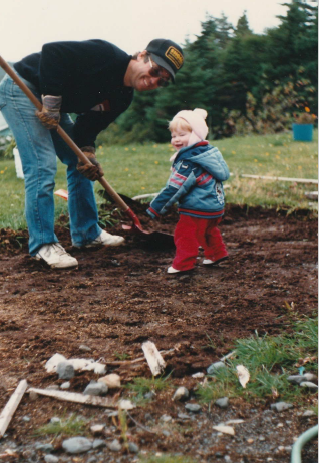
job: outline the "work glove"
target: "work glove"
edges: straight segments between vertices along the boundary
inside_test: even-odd
[[[42,95],[42,111],[36,111],[36,115],[40,120],[44,127],[48,129],[56,129],[59,123],[60,119],[60,110],[62,102],[62,96]]]
[[[81,149],[81,150],[93,165],[91,165],[85,164],[80,161],[77,165],[77,170],[83,175],[87,178],[92,181],[98,180],[100,178],[104,175],[104,173],[101,166],[98,162],[95,156],[95,151],[94,147],[87,146],[82,148]]]

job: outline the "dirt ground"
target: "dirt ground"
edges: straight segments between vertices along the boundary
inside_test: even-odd
[[[141,344],[148,340],[154,342],[158,350],[177,349],[165,357],[174,386],[185,385],[193,392],[199,381],[190,376],[197,372],[206,372],[207,367],[231,351],[237,339],[248,337],[254,333],[275,335],[290,330],[291,319],[285,303],[294,303],[294,311],[311,316],[317,307],[317,220],[309,211],[300,210],[288,215],[285,211],[228,205],[225,218],[220,227],[231,258],[216,268],[205,268],[199,259],[195,272],[173,277],[166,273],[174,255],[174,248],[161,249],[159,245],[151,246],[124,232],[120,223],[108,231],[126,236],[126,244],[118,248],[75,250],[71,248],[67,228],[57,225],[56,232],[62,244],[79,262],[78,269],[63,271],[51,270],[29,257],[27,249],[27,233],[1,229],[0,238],[0,410],[5,406],[19,380],[26,378],[30,386],[44,388],[53,384],[61,384],[56,375],[45,373],[44,364],[56,352],[68,358],[79,357],[111,362],[143,356]],[[148,433],[130,421],[130,438],[144,451],[178,453],[196,458],[199,462],[218,461],[227,454],[232,462],[289,462],[289,452],[277,448],[291,446],[294,438],[315,424],[312,420],[302,418],[296,405],[294,409],[275,415],[267,421],[270,403],[245,403],[237,398],[228,410],[209,410],[205,405],[200,416],[186,425],[179,423],[180,432],[170,429],[167,436]],[[74,412],[100,422],[105,412],[97,407],[83,406],[41,397],[32,402],[26,393],[4,437],[0,442],[0,453],[15,443],[22,451],[10,461],[44,461],[39,452],[37,457],[21,449],[40,439],[32,433],[54,416]],[[185,413],[185,406],[171,401],[173,391],[158,394],[153,401],[132,411],[132,416],[145,427],[150,425],[144,417],[149,414],[156,423],[166,413],[178,424],[178,413]],[[145,229],[155,228],[172,234],[178,217],[175,211],[155,223],[146,218],[144,205],[134,204],[134,209],[138,214]],[[152,377],[148,365],[142,363],[109,366],[108,372],[119,373],[124,384],[136,376]],[[212,426],[226,419],[247,419],[247,423],[235,438],[225,435],[212,438]],[[78,373],[71,381],[70,391],[81,392],[91,379],[97,379],[93,373]],[[105,449],[95,461],[137,461],[135,456],[117,454],[115,458]],[[306,449],[304,463],[316,461],[317,441],[313,441]],[[82,455],[66,461],[86,462],[89,455]],[[80,352],[79,347],[82,343],[92,350],[88,353]],[[257,443],[260,432],[266,437],[266,443]],[[119,433],[115,431],[109,438],[119,438]],[[55,443],[58,456],[60,451],[57,438]],[[26,415],[32,418],[29,422],[22,420]],[[247,438],[252,438],[255,443],[247,444]],[[309,396],[309,406],[315,402]],[[282,422],[281,432],[276,428]]]

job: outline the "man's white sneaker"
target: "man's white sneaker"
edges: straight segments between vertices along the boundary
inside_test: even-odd
[[[77,267],[78,263],[76,259],[69,255],[60,244],[56,243],[42,246],[35,256],[35,260],[42,260],[48,264],[52,268],[68,268]]]
[[[102,232],[95,240],[88,244],[84,246],[84,247],[88,248],[100,246],[113,246],[113,247],[121,245],[124,241],[124,237],[109,234],[104,230],[102,230]]]
[[[167,273],[172,274],[179,273],[182,271],[175,269],[175,268],[171,266],[171,267],[168,268]]]

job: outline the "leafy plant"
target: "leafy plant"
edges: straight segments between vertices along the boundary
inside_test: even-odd
[[[65,420],[62,420],[58,422],[50,423],[41,427],[35,431],[35,435],[45,436],[50,435],[58,436],[59,435],[74,436],[83,434],[86,427],[86,423],[83,419],[79,417],[74,414],[73,413],[70,417]]]
[[[149,392],[154,391],[152,392],[157,392],[162,391],[170,387],[169,378],[170,374],[165,377],[153,378],[155,377],[149,378],[145,378],[141,377],[139,378],[135,378],[132,383],[126,384],[126,388],[133,393],[133,398],[136,402],[140,402],[144,400],[144,395]]]

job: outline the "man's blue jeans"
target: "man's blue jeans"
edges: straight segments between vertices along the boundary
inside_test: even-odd
[[[25,182],[25,210],[29,233],[29,252],[33,257],[42,245],[59,242],[54,232],[54,198],[55,176],[57,168],[57,162],[56,155],[67,167],[68,206],[69,211],[71,238],[73,244],[79,246],[84,245],[94,240],[100,235],[102,230],[98,224],[98,213],[93,188],[93,183],[78,172],[76,166],[78,161],[76,155],[61,138],[55,130],[48,131],[41,123],[35,114],[35,106],[8,75],[0,83],[0,109],[12,132],[17,144],[22,163]],[[72,139],[73,123],[68,114],[62,112],[60,124]],[[24,80],[24,81],[40,101],[40,95],[32,84]]]

